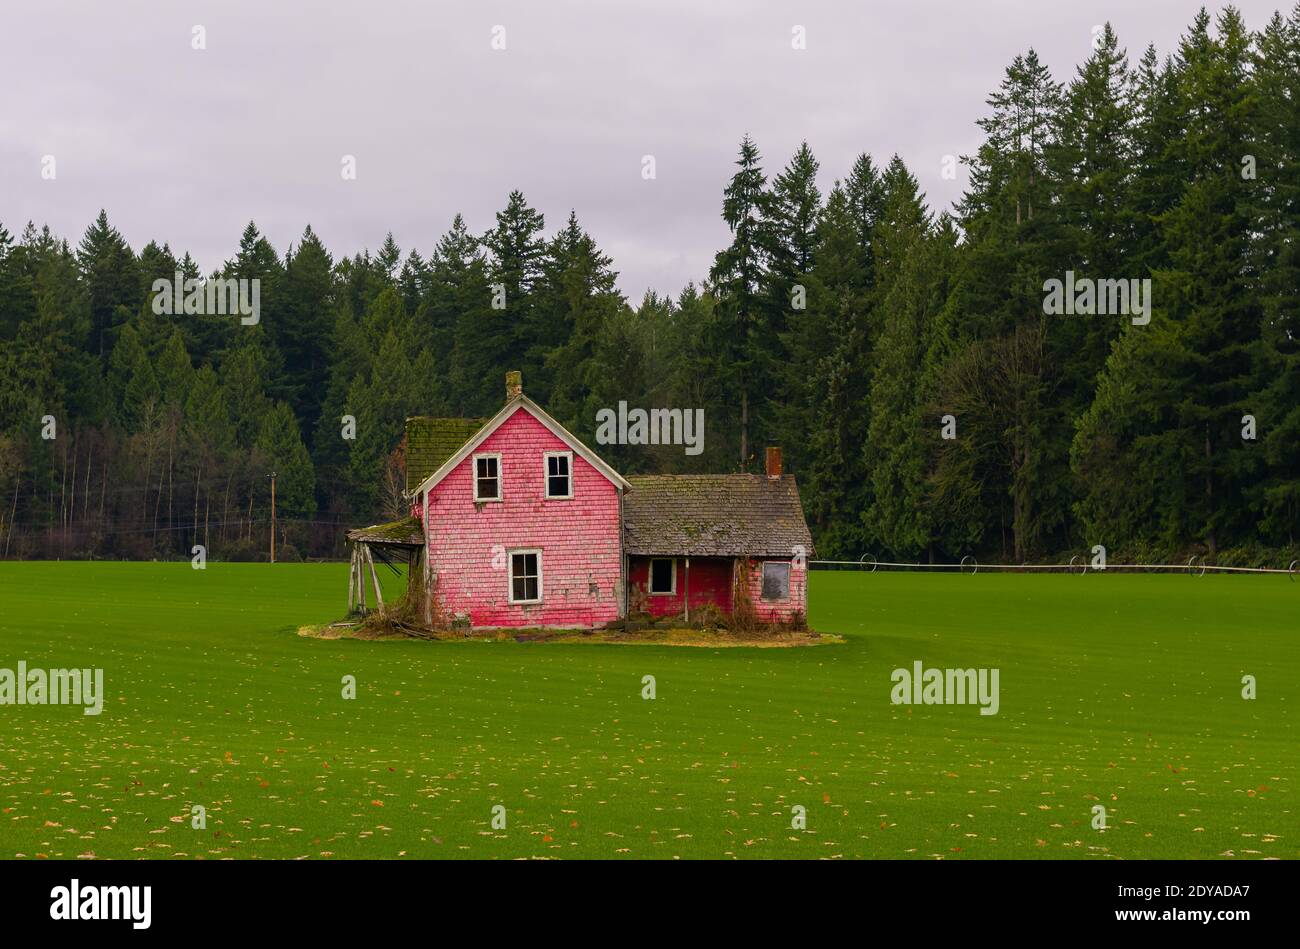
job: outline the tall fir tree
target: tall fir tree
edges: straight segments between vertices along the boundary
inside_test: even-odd
[[[763,424],[757,416],[759,398],[770,386],[770,365],[766,355],[775,337],[770,331],[770,312],[764,293],[770,248],[770,198],[757,147],[747,134],[741,142],[736,172],[724,192],[722,215],[733,236],[731,244],[717,254],[709,276],[719,300],[719,317],[714,345],[717,358],[714,369],[734,397],[733,410],[738,438],[739,468],[750,465],[754,449],[751,437]]]

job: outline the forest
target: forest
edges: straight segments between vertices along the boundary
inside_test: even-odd
[[[249,222],[227,262],[209,275],[163,240],[131,248],[103,210],[76,243],[36,223],[0,222],[0,558],[188,558],[198,544],[213,558],[251,560],[269,556],[271,472],[275,472],[277,559],[343,556],[343,531],[403,512],[402,430],[407,415],[490,416],[503,404],[505,371],[522,369],[525,392],[594,448],[598,412],[628,405],[704,411],[703,451],[689,455],[679,446],[608,445],[597,450],[623,473],[761,471],[764,445],[779,445],[798,484],[819,557],[955,561],[968,554],[1013,563],[1063,560],[1098,543],[1116,557],[1156,563],[1197,552],[1220,564],[1276,563],[1297,555],[1300,499],[1300,6],[1251,30],[1232,7],[1196,16],[1173,50],[1132,55],[1108,25],[1073,75],[1055,79],[1032,49],[1014,58],[988,98],[975,154],[950,157],[969,183],[953,208],[934,209],[901,158],[865,152],[829,182],[807,142],[782,166],[745,135],[719,206],[732,237],[695,284],[629,301],[617,290],[615,265],[572,213],[557,231],[515,190],[486,233],[472,233],[459,214],[431,247],[401,249],[390,235],[376,251],[328,249],[309,226],[282,254]],[[259,281],[260,318],[155,312],[153,286],[174,275]],[[1071,280],[1148,281],[1149,320],[1045,307],[1048,285]]]

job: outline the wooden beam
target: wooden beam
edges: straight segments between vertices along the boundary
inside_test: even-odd
[[[355,560],[356,558],[355,545],[350,545],[351,555],[349,569],[347,612],[348,616],[352,613],[354,594],[355,572]]]
[[[360,614],[364,616],[367,609],[364,577],[363,570],[363,555],[361,545],[358,543],[357,558],[357,565],[359,609]]]
[[[384,609],[382,594],[369,544],[365,544],[366,557],[374,587],[377,605],[380,612],[382,613]]]
[[[426,627],[432,627],[432,572],[427,547],[421,546],[423,596],[422,613]]]
[[[686,556],[685,561],[684,605],[685,611],[685,622],[689,625],[689,578],[690,558]]]

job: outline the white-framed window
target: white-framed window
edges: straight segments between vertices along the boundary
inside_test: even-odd
[[[762,583],[762,599],[768,600],[787,599],[790,594],[790,563],[781,561],[763,562]]]
[[[569,499],[573,498],[572,451],[552,451],[544,453],[545,477],[545,499]]]
[[[509,602],[513,604],[542,602],[542,552],[538,549],[522,549],[509,551]]]
[[[676,591],[676,560],[672,558],[652,558],[650,562],[648,591],[652,595],[673,595]]]
[[[502,500],[501,463],[501,453],[474,454],[472,459],[474,482],[474,498],[476,502]]]

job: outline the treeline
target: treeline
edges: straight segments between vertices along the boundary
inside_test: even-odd
[[[486,234],[471,234],[460,216],[426,256],[386,240],[377,252],[335,258],[310,229],[282,257],[250,223],[235,255],[211,276],[260,280],[260,318],[154,314],[153,281],[200,277],[194,261],[152,241],[136,254],[102,213],[75,248],[41,227],[0,235],[0,556],[187,556],[196,542],[218,557],[265,557],[272,471],[283,555],[338,555],[344,528],[402,511],[401,431],[407,414],[489,416],[502,404],[504,371],[521,368],[526,391],[594,447],[597,410],[619,404],[705,409],[704,453],[688,457],[680,446],[595,446],[624,472],[759,470],[764,444],[779,444],[797,477],[820,556],[956,559],[965,554],[1020,561],[1059,557],[1101,543],[1115,556],[1160,560],[1198,551],[1224,562],[1272,561],[1297,545],[1300,493],[1300,7],[1251,34],[1235,9],[1199,15],[1169,57],[1148,48],[1134,63],[1108,26],[1068,82],[1055,81],[1032,50],[1014,60],[989,102],[964,197],[951,212],[933,213],[906,164],[863,155],[823,194],[818,161],[806,143],[780,171],[768,175],[756,144],[746,137],[721,207],[733,237],[703,278],[672,299],[650,292],[634,306],[618,292],[612,263],[572,215],[555,234],[516,191]],[[1070,316],[1044,312],[1046,282],[1150,280],[1150,322],[1121,313]]]

